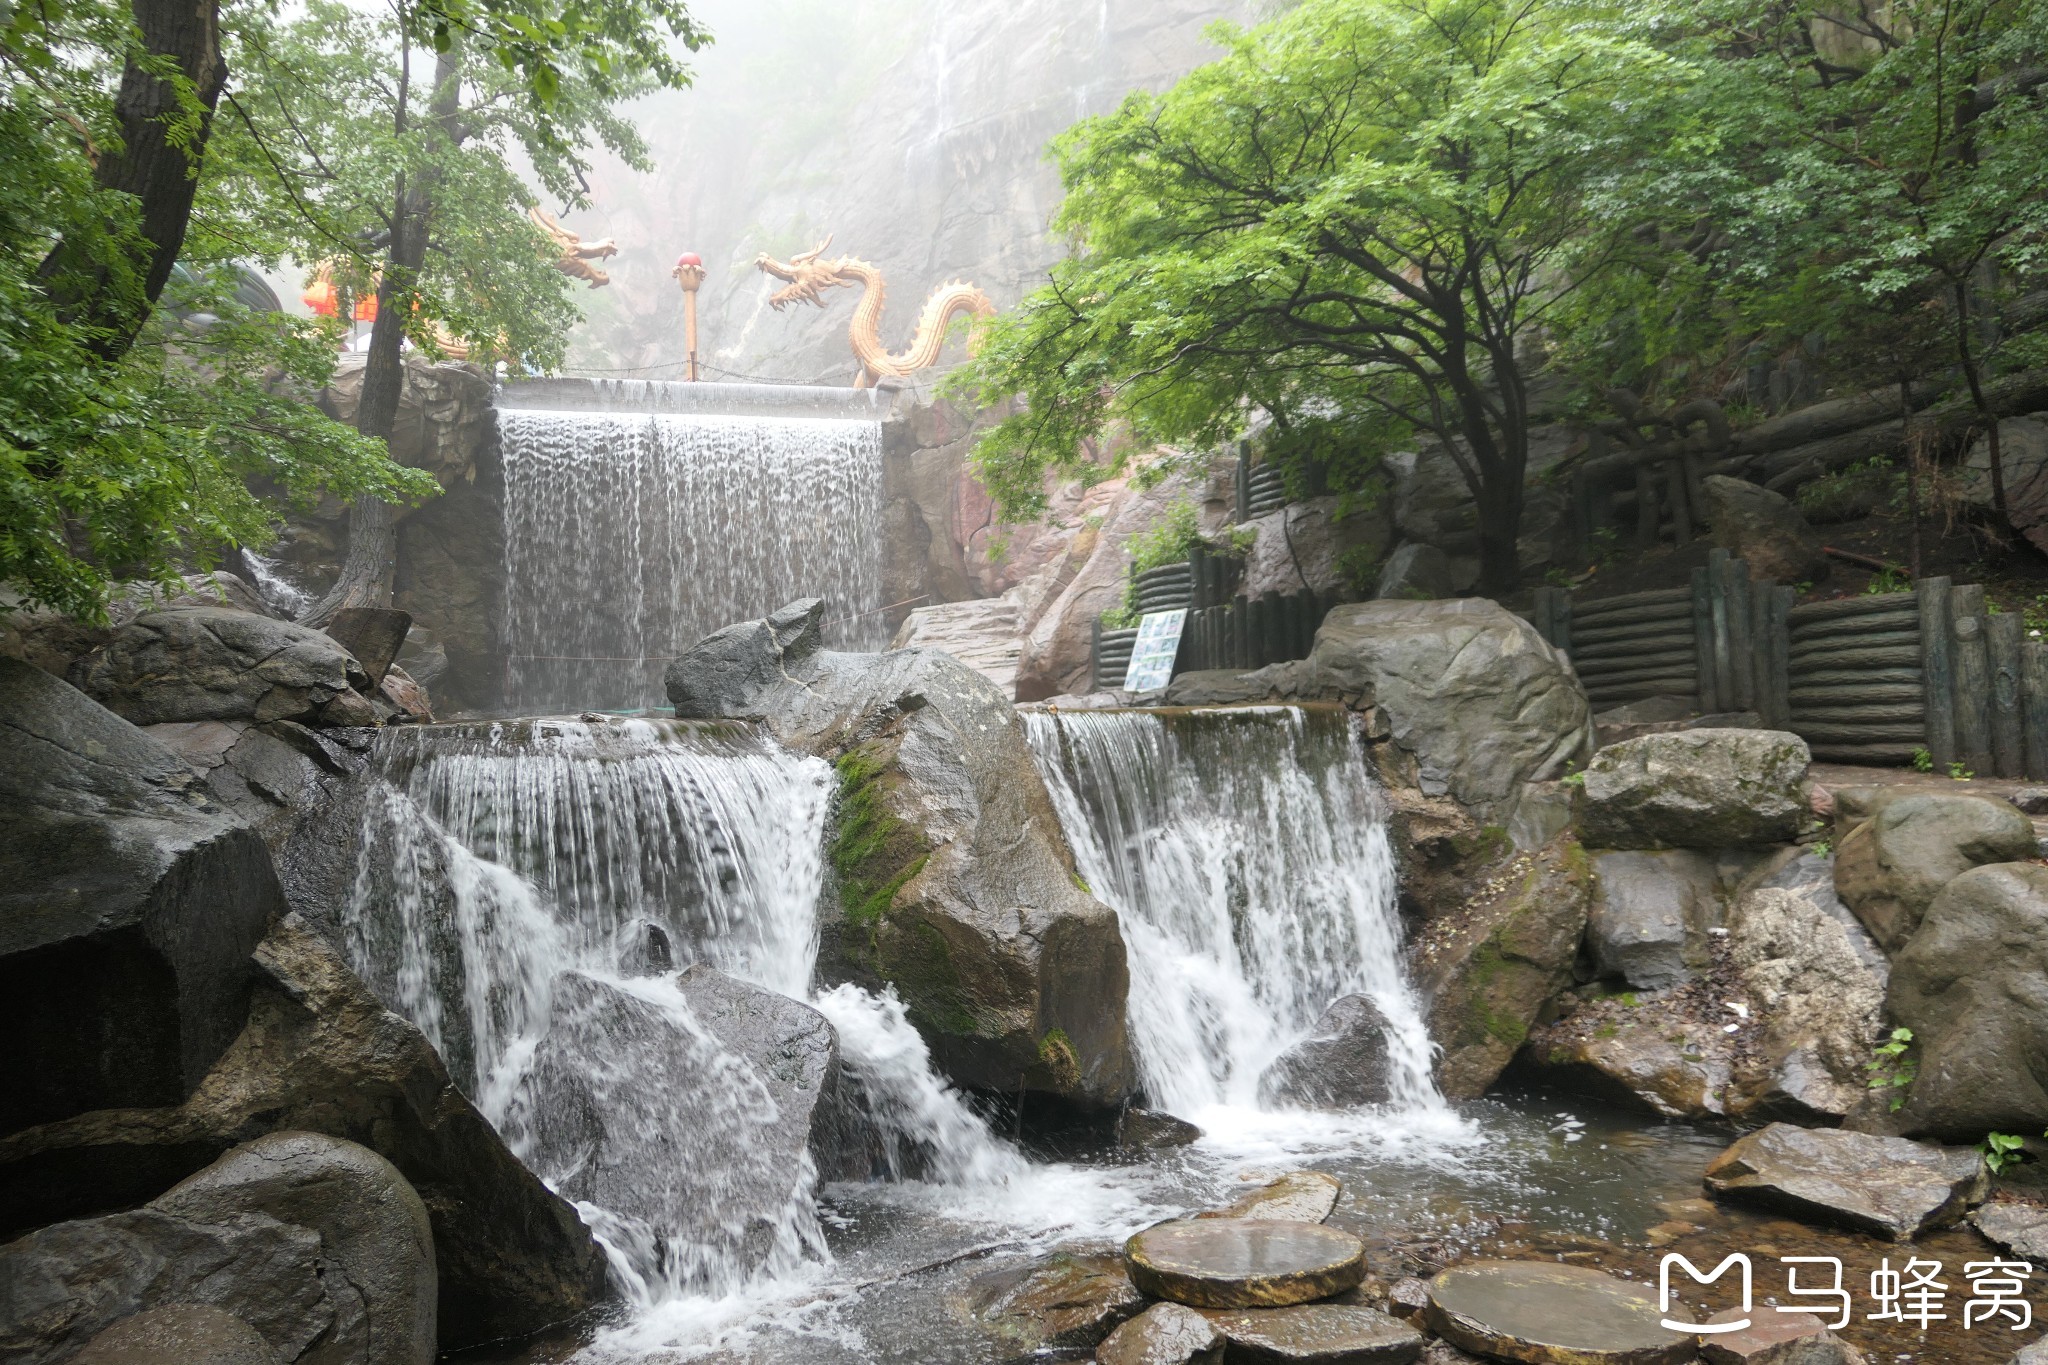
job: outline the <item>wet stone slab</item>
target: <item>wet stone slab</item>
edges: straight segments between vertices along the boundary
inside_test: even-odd
[[[1707,1318],[1706,1326],[1718,1326],[1744,1320],[1749,1324],[1734,1331],[1703,1332],[1701,1336],[1701,1359],[1709,1365],[1861,1365],[1861,1353],[1829,1331],[1820,1315],[1799,1312],[1781,1313],[1769,1304],[1754,1306],[1749,1312],[1733,1308]]]
[[[1197,1219],[1253,1219],[1321,1223],[1331,1215],[1342,1193],[1342,1182],[1336,1177],[1320,1171],[1304,1170],[1286,1174],[1242,1196],[1223,1208],[1194,1215]]]
[[[1656,1298],[1641,1287],[1593,1270],[1569,1264],[1527,1261],[1474,1261],[1445,1270],[1431,1281],[1427,1323],[1434,1332],[1462,1349],[1498,1359],[1541,1365],[1677,1365],[1695,1354],[1695,1337],[1663,1328]]]
[[[969,1306],[977,1319],[1007,1346],[1029,1352],[1093,1347],[1120,1324],[1139,1313],[1146,1303],[1132,1283],[1121,1257],[1112,1253],[1058,1252],[1023,1266],[979,1275],[966,1287]]]
[[[1228,1361],[1248,1365],[1405,1365],[1421,1356],[1425,1338],[1413,1328],[1371,1308],[1339,1304],[1312,1303],[1274,1309],[1204,1310],[1203,1315],[1228,1337]]]
[[[1972,1149],[1938,1147],[1901,1139],[1837,1130],[1807,1129],[1779,1122],[1740,1138],[1709,1165],[1703,1179],[1709,1192],[1814,1220],[1844,1225],[1902,1242],[1954,1223],[1985,1197],[1989,1178],[1981,1156]]]
[[[1132,1280],[1148,1295],[1202,1308],[1279,1307],[1327,1298],[1356,1287],[1365,1276],[1365,1245],[1355,1236],[1320,1224],[1266,1219],[1217,1219],[1164,1223],[1134,1235],[1125,1247]]]
[[[2005,1202],[1987,1204],[1975,1211],[1970,1221],[1981,1234],[2006,1251],[2029,1260],[2038,1267],[2048,1268],[2048,1207]]]
[[[1223,1333],[1197,1312],[1175,1303],[1157,1304],[1115,1330],[1096,1351],[1096,1365],[1222,1365],[1226,1341]]]

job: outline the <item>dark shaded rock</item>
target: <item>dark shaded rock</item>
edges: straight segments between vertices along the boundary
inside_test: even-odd
[[[1142,1310],[1146,1302],[1132,1283],[1121,1255],[1058,1252],[1019,1267],[976,1276],[967,1287],[969,1309],[1006,1347],[1023,1354],[1094,1347],[1112,1330]]]
[[[1825,1325],[1822,1315],[1774,1311],[1766,1305],[1745,1312],[1741,1308],[1727,1310],[1707,1319],[1708,1324],[1728,1323],[1747,1317],[1750,1325],[1738,1330],[1701,1334],[1701,1358],[1711,1365],[1862,1365],[1864,1355],[1853,1346],[1833,1334]]]
[[[1295,501],[1243,524],[1255,533],[1247,554],[1239,590],[1252,599],[1269,592],[1284,595],[1309,590],[1326,595],[1355,595],[1355,585],[1345,566],[1351,563],[1375,563],[1390,544],[1391,520],[1386,506],[1356,507],[1346,512],[1338,495],[1324,495]]]
[[[1975,868],[1953,879],[1932,902],[1918,930],[1894,959],[1886,1007],[1893,1020],[1913,1030],[1917,1073],[1903,1109],[1893,1117],[1902,1132],[1973,1142],[1989,1130],[2033,1135],[2048,1127],[2048,865],[2015,862]]]
[[[183,608],[143,614],[115,631],[111,639],[74,663],[68,678],[84,692],[135,724],[221,720],[320,719],[331,703],[369,705],[359,690],[371,686],[367,674],[338,642],[321,631],[226,608]]]
[[[1365,1246],[1353,1235],[1315,1222],[1266,1219],[1217,1218],[1174,1221],[1158,1225],[1134,1235],[1125,1246],[1132,1281],[1146,1294],[1202,1308],[1280,1307],[1330,1297],[1356,1287],[1365,1278]]]
[[[1595,713],[1593,717],[1596,747],[1601,748],[1646,734],[1684,728],[1686,721],[1695,715],[1697,696],[1653,696]]]
[[[2024,813],[2031,815],[2048,815],[2048,787],[2032,786],[2017,789],[2008,795],[2007,800],[2015,807]]]
[[[1702,512],[1711,529],[1713,543],[1746,562],[1753,577],[1784,583],[1818,583],[1827,580],[1832,569],[1819,540],[1796,505],[1780,494],[1753,483],[1718,475],[1708,475],[1700,481],[1704,499]]]
[[[1524,783],[1561,775],[1567,762],[1580,756],[1591,745],[1590,707],[1570,665],[1524,620],[1487,599],[1430,602],[1379,601],[1336,606],[1325,618],[1306,666],[1328,692],[1379,707],[1395,744],[1415,763],[1417,785],[1427,796],[1449,795],[1469,807],[1492,810],[1519,796]]]
[[[319,1235],[324,1275],[337,1272],[355,1298],[356,1321],[338,1324],[327,1339],[361,1365],[424,1365],[435,1358],[437,1289],[433,1240],[428,1213],[416,1193],[389,1162],[358,1144],[308,1132],[277,1132],[244,1144],[153,1202],[152,1208],[199,1223],[219,1223],[239,1212],[258,1212],[284,1223],[310,1228]]]
[[[1694,983],[1657,997],[1612,996],[1586,1003],[1563,1019],[1532,1033],[1515,1066],[1541,1085],[1585,1094],[1621,1108],[1644,1111],[1671,1118],[1725,1117],[1736,1048],[1722,1029],[1726,1015],[1703,983]]]
[[[1420,1356],[1425,1339],[1416,1329],[1372,1308],[1342,1304],[1304,1304],[1274,1309],[1203,1310],[1203,1315],[1227,1336],[1229,1361],[1259,1365],[1406,1365]]]
[[[221,1309],[201,1304],[180,1304],[149,1310],[124,1318],[97,1334],[71,1361],[71,1365],[223,1365],[279,1365],[279,1358],[260,1334],[242,1320]]]
[[[1202,1130],[1193,1124],[1167,1113],[1132,1107],[1124,1109],[1119,1115],[1113,1136],[1119,1146],[1140,1150],[1157,1150],[1187,1146],[1202,1139]]]
[[[343,607],[323,629],[352,655],[367,675],[371,690],[381,686],[404,644],[412,619],[410,613],[392,608]]]
[[[1760,730],[1690,730],[1649,735],[1601,749],[1587,766],[1578,809],[1579,835],[1589,847],[1718,849],[1793,841],[1808,817],[1808,801],[1803,787],[1811,756],[1804,741],[1789,732]]]
[[[1429,1300],[1429,1286],[1426,1280],[1410,1276],[1396,1280],[1388,1289],[1388,1312],[1392,1316],[1412,1324],[1420,1324],[1426,1313]]]
[[[1896,954],[1912,936],[1935,897],[1955,877],[1975,866],[2032,859],[2037,853],[2035,835],[2029,818],[2006,803],[1973,796],[1914,794],[1886,800],[1867,821],[1843,838],[1835,852],[1834,875],[1837,892],[1887,952]]]
[[[1564,838],[1533,853],[1516,855],[1469,900],[1430,919],[1408,953],[1412,978],[1428,1000],[1428,1032],[1444,1049],[1438,1064],[1438,1084],[1448,1098],[1474,1098],[1486,1092],[1525,1041],[1544,1006],[1568,983],[1588,919],[1592,890],[1591,862],[1578,844]]]
[[[0,660],[0,1028],[9,1041],[0,1051],[0,1134],[106,1107],[178,1104],[241,1030],[252,978],[249,955],[284,902],[268,854],[256,833],[209,801],[198,776],[176,755],[57,678],[17,660]]]
[[[1530,1261],[1475,1261],[1448,1268],[1431,1281],[1427,1321],[1432,1330],[1460,1348],[1494,1358],[1543,1365],[1678,1365],[1695,1354],[1695,1339],[1661,1326],[1665,1314],[1649,1290],[1582,1266]]]
[[[1453,570],[1449,558],[1436,546],[1411,542],[1396,549],[1382,567],[1372,596],[1377,599],[1416,600],[1431,600],[1448,598],[1454,595]]]
[[[1095,1357],[1097,1365],[1222,1365],[1227,1338],[1201,1314],[1173,1302],[1155,1305],[1116,1329],[1098,1348]]]
[[[1815,1221],[1840,1224],[1902,1242],[1952,1224],[1985,1198],[1989,1178],[1981,1156],[1972,1149],[1942,1149],[1900,1139],[1839,1130],[1807,1129],[1777,1122],[1739,1139],[1709,1164],[1704,1179],[1709,1192]]]
[[[186,1103],[175,1108],[101,1110],[0,1138],[0,1205],[9,1231],[144,1202],[241,1142],[281,1128],[320,1132],[363,1144],[395,1165],[425,1203],[431,1222],[438,1272],[440,1344],[444,1350],[537,1331],[591,1309],[605,1296],[605,1259],[575,1211],[514,1158],[496,1132],[451,1083],[442,1062],[416,1028],[381,1005],[326,944],[296,916],[285,916],[259,946],[246,1026]]]
[[[892,983],[943,1072],[958,1084],[1010,1094],[1029,1089],[1097,1109],[1118,1105],[1136,1084],[1123,1008],[1128,986],[1124,946],[1114,913],[1078,886],[1071,855],[1011,704],[987,679],[942,652],[909,649],[872,656],[817,650],[820,605],[814,600],[713,635],[672,664],[667,682],[681,714],[761,718],[783,744],[832,760],[839,774],[831,851],[837,902],[822,915],[819,973],[823,981],[852,980],[873,989]]]
[[[1236,1199],[1222,1209],[1195,1214],[1195,1218],[1221,1218],[1322,1223],[1330,1216],[1342,1194],[1342,1182],[1336,1177],[1320,1171],[1302,1170],[1287,1173]]]
[[[1309,1108],[1340,1109],[1386,1102],[1391,1096],[1390,1067],[1386,1037],[1387,1021],[1376,1004],[1368,997],[1354,994],[1340,997],[1321,1013],[1307,1036],[1284,1051],[1259,1079],[1259,1093],[1262,1104],[1293,1104]]]
[[[1983,1205],[1971,1215],[1970,1222],[1985,1237],[2006,1251],[2029,1260],[2037,1266],[2048,1269],[2048,1209],[2038,1205],[2000,1201]]]
[[[1793,891],[1766,887],[1740,898],[1729,919],[1728,954],[1756,1018],[1730,1086],[1728,1113],[1743,1119],[1771,1118],[1823,1124],[1839,1122],[1863,1103],[1869,1081],[1868,1063],[1879,1032],[1885,981],[1858,955],[1850,929]]]
[[[772,1253],[795,1200],[808,1200],[811,1169],[806,1152],[819,1091],[837,1076],[837,1037],[821,1014],[792,999],[740,983],[699,964],[672,983],[652,980],[623,987],[580,972],[563,973],[554,983],[548,1026],[512,1105],[510,1122],[527,1136],[526,1160],[561,1196],[605,1210],[607,1237],[687,1255],[699,1247],[718,1260],[757,1264]]]
[[[1655,852],[1618,851],[1595,854],[1592,860],[1595,891],[1585,938],[1599,975],[1639,990],[1660,990],[1676,986],[1691,976],[1704,957],[1704,933],[1718,918],[1718,873],[1713,859],[1690,849]]]

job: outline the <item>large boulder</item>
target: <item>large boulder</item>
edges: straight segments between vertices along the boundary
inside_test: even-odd
[[[1955,1224],[1987,1195],[1988,1175],[1981,1155],[1972,1149],[1931,1147],[1899,1138],[1774,1123],[1739,1139],[1711,1162],[1703,1175],[1708,1192],[1819,1222],[1840,1224],[1900,1242]]]
[[[1878,1036],[1885,981],[1857,952],[1849,929],[1804,897],[1787,889],[1763,888],[1741,897],[1729,918],[1728,957],[1745,992],[1754,1021],[1734,1077],[1728,1112],[1744,1119],[1771,1118],[1813,1123],[1839,1122],[1857,1108],[1867,1092],[1867,1064]]]
[[[428,1210],[437,1264],[439,1336],[443,1350],[531,1333],[589,1310],[606,1296],[605,1258],[572,1208],[522,1165],[450,1079],[438,1056],[415,1027],[382,1007],[339,957],[295,915],[279,922],[254,953],[258,976],[241,1034],[182,1106],[99,1110],[0,1138],[0,1234],[143,1203],[251,1137],[279,1130],[315,1131],[361,1144],[388,1160],[411,1184]]]
[[[375,718],[365,694],[374,689],[370,677],[341,644],[323,631],[221,607],[198,607],[144,613],[115,631],[109,640],[73,663],[68,676],[79,689],[137,725],[215,720],[297,720],[329,724],[372,724]]]
[[[1912,1030],[1917,1072],[1904,1107],[1893,1118],[1901,1132],[1972,1142],[1988,1131],[2034,1134],[2048,1126],[2048,867],[2038,863],[2007,863],[1975,868],[1956,877],[1936,897],[1914,935],[1894,959],[1886,1007],[1895,1022]]]
[[[1442,1048],[1436,1079],[1449,1098],[1476,1098],[1490,1087],[1528,1037],[1544,1008],[1570,981],[1593,894],[1589,860],[1577,843],[1560,839],[1535,852],[1517,855],[1487,881],[1481,893],[1429,919],[1409,950],[1410,975],[1427,999],[1429,1034]]]
[[[160,1365],[171,1360],[183,1365],[278,1365],[279,1359],[262,1335],[235,1315],[207,1305],[182,1304],[149,1310],[123,1318],[92,1338],[69,1365]]]
[[[1541,1087],[1584,1093],[1618,1108],[1650,1112],[1667,1118],[1718,1119],[1728,1115],[1728,1094],[1736,1063],[1737,1041],[1722,1030],[1732,1017],[1702,980],[1649,998],[1628,993],[1580,1002],[1566,1017],[1535,1030],[1515,1062],[1517,1071]]]
[[[1386,1017],[1368,996],[1354,994],[1341,997],[1324,1010],[1306,1036],[1283,1052],[1259,1079],[1259,1094],[1263,1104],[1292,1104],[1309,1108],[1342,1109],[1386,1102],[1392,1096]]]
[[[1804,784],[1811,756],[1800,737],[1783,731],[1702,729],[1648,735],[1600,749],[1586,768],[1577,815],[1580,836],[1588,846],[1637,849],[1674,847],[1712,849],[1791,842],[1809,815]]]
[[[1441,549],[1428,544],[1408,543],[1395,550],[1382,567],[1372,594],[1375,599],[1431,600],[1454,596],[1453,572],[1450,560]]]
[[[1119,1325],[1143,1310],[1147,1304],[1130,1280],[1121,1255],[1063,1250],[1012,1268],[977,1275],[966,1288],[969,1312],[1016,1358],[1027,1358],[1041,1352],[1092,1348]]]
[[[1524,620],[1489,600],[1463,599],[1446,601],[1377,601],[1336,606],[1318,630],[1308,666],[1322,686],[1384,714],[1394,742],[1414,762],[1416,784],[1428,796],[1449,794],[1470,808],[1502,812],[1530,781],[1555,777],[1590,745],[1590,707],[1569,663]]]
[[[1238,591],[1251,599],[1270,593],[1286,595],[1310,590],[1323,595],[1349,592],[1354,586],[1348,566],[1374,563],[1384,554],[1390,538],[1390,518],[1384,505],[1343,511],[1338,496],[1320,496],[1289,504],[1243,525],[1254,533]]]
[[[837,1037],[823,1016],[801,1003],[696,966],[679,979],[615,983],[575,971],[556,977],[547,1028],[513,1102],[509,1126],[523,1137],[526,1160],[558,1193],[588,1207],[611,1243],[645,1249],[648,1265],[661,1258],[687,1278],[699,1265],[757,1267],[786,1246],[793,1223],[808,1215],[812,1169],[806,1153],[814,1110],[838,1070]]]
[[[83,1341],[103,1340],[120,1320],[180,1305],[203,1305],[251,1326],[280,1361],[344,1361],[352,1365],[428,1365],[436,1356],[434,1250],[426,1209],[391,1164],[353,1143],[307,1133],[277,1133],[236,1149],[139,1210],[53,1225],[0,1248],[0,1354],[28,1363],[59,1360]]]
[[[1706,932],[1719,917],[1718,871],[1712,858],[1692,850],[1602,852],[1592,858],[1596,889],[1586,937],[1596,971],[1603,977],[1639,990],[1662,990],[1682,983],[1702,964]]]
[[[1021,593],[1014,589],[1001,597],[944,603],[916,608],[906,617],[890,644],[891,649],[917,648],[942,650],[984,675],[1007,696],[1014,692],[1017,669],[1023,646],[1024,610]]]
[[[1719,475],[1708,475],[1702,480],[1703,514],[1710,528],[1713,543],[1746,562],[1754,577],[1790,584],[1823,582],[1829,577],[1830,563],[1817,536],[1798,507],[1785,497],[1754,483]]]
[[[104,1107],[176,1105],[192,1091],[241,1029],[253,977],[249,956],[285,903],[267,852],[258,834],[210,801],[198,775],[177,755],[62,681],[24,662],[0,659],[0,1031],[0,1135]]]
[[[2032,821],[2009,803],[1968,795],[1910,794],[1883,801],[1870,818],[1841,839],[1833,865],[1836,891],[1887,952],[1897,953],[1912,936],[1935,897],[1955,877],[1975,866],[2032,859],[2037,853]]]
[[[895,986],[943,1072],[962,1085],[1012,1094],[1027,1088],[1089,1106],[1114,1106],[1130,1093],[1136,1079],[1124,1013],[1128,984],[1124,946],[1115,914],[1081,888],[1072,858],[1012,705],[988,680],[945,653],[910,649],[874,655],[828,653],[817,648],[821,604],[814,599],[711,635],[669,666],[666,684],[679,716],[759,719],[789,747],[832,760],[840,778],[830,850],[836,900],[821,924],[820,976]]]

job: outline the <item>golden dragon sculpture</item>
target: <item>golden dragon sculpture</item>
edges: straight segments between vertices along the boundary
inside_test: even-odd
[[[910,347],[902,353],[890,353],[880,339],[879,325],[885,302],[885,283],[879,268],[853,257],[823,258],[832,241],[830,235],[816,248],[780,263],[765,253],[757,257],[756,268],[788,284],[770,296],[770,305],[778,311],[798,302],[826,308],[823,290],[861,285],[863,293],[849,324],[849,341],[861,368],[855,387],[872,387],[886,378],[903,378],[936,364],[950,323],[958,315],[976,319],[968,344],[976,345],[981,324],[996,314],[996,306],[978,286],[957,280],[938,287],[924,303]]]
[[[592,290],[609,284],[609,273],[593,265],[590,261],[606,259],[618,253],[616,242],[609,237],[586,243],[576,234],[562,228],[554,218],[536,206],[529,209],[529,220],[555,243],[560,252],[555,268],[571,277],[586,280]]]

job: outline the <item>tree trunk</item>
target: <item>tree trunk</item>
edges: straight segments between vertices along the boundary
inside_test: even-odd
[[[92,350],[112,361],[127,352],[162,292],[183,246],[197,187],[199,167],[226,71],[219,44],[217,0],[133,0],[132,10],[145,54],[169,61],[191,85],[199,107],[199,126],[189,139],[179,140],[173,132],[185,112],[173,81],[144,69],[132,54],[125,65],[115,105],[121,143],[119,151],[103,155],[94,172],[98,184],[139,200],[139,226],[150,248],[137,280],[94,260],[76,242],[60,242],[43,261],[39,273],[67,322],[88,330]]]
[[[401,403],[405,378],[403,349],[405,316],[426,255],[437,177],[424,170],[408,184],[401,171],[394,196],[393,230],[378,294],[378,302],[356,415],[357,430],[390,443]],[[300,616],[301,623],[322,627],[345,607],[391,607],[395,582],[396,516],[392,505],[365,494],[350,507],[348,553],[336,582]],[[433,119],[452,126],[458,111],[459,57],[454,46],[437,58],[431,111]]]
[[[1482,477],[1482,486],[1477,501],[1480,554],[1479,593],[1498,598],[1511,595],[1519,585],[1521,575],[1518,550],[1519,526],[1523,502],[1520,472],[1508,478],[1503,470],[1488,470]]]

